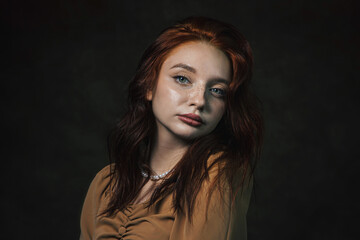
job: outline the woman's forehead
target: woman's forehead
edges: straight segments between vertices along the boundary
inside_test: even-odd
[[[174,69],[181,68],[190,72],[195,73],[203,73],[205,72],[212,75],[216,75],[220,77],[225,78],[230,80],[231,75],[231,71],[230,62],[227,56],[222,51],[208,43],[204,42],[196,41],[198,42],[188,42],[180,45],[173,49],[167,56],[162,66],[162,70],[169,70]]]

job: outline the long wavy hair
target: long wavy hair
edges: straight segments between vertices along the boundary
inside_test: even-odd
[[[107,188],[111,190],[111,197],[107,208],[103,213],[109,216],[125,208],[134,201],[149,178],[144,181],[140,169],[144,169],[150,177],[151,171],[149,165],[152,142],[156,127],[156,123],[151,104],[146,98],[148,91],[153,89],[156,83],[160,69],[168,54],[175,48],[184,43],[192,41],[200,41],[205,42],[223,51],[231,62],[232,77],[226,97],[226,109],[223,117],[215,129],[209,134],[190,141],[188,150],[169,175],[154,191],[147,205],[152,205],[169,194],[173,195],[173,211],[187,211],[188,217],[192,216],[196,198],[204,181],[209,178],[209,171],[215,164],[221,164],[214,182],[209,190],[209,198],[220,179],[225,179],[232,187],[232,193],[234,197],[245,181],[245,176],[252,176],[256,161],[259,158],[263,135],[263,121],[258,100],[249,87],[252,75],[253,59],[252,51],[248,42],[234,26],[217,20],[203,17],[189,17],[164,30],[157,38],[145,51],[137,68],[135,75],[129,84],[128,108],[125,114],[108,137],[109,156],[111,161],[110,182]],[[218,157],[209,165],[207,159],[216,152]],[[242,173],[239,178],[238,172]]]

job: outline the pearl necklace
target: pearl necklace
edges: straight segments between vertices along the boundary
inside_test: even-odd
[[[172,171],[172,169],[170,170],[158,175],[150,175],[150,179],[154,181],[157,180],[164,178],[166,175]],[[141,168],[141,173],[144,178],[148,178],[148,174],[143,170]]]

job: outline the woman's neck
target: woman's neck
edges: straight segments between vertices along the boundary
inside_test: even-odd
[[[183,140],[176,138],[170,134],[157,134],[154,138],[154,143],[152,147],[150,162],[150,167],[156,174],[160,174],[167,171],[171,169],[175,166],[185,153],[189,146],[187,142]]]

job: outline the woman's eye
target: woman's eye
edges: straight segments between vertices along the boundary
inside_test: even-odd
[[[226,93],[224,89],[216,88],[211,88],[210,91],[216,96],[220,97],[224,97]]]
[[[174,78],[178,83],[183,84],[189,84],[190,82],[186,77],[182,76],[175,76]]]

